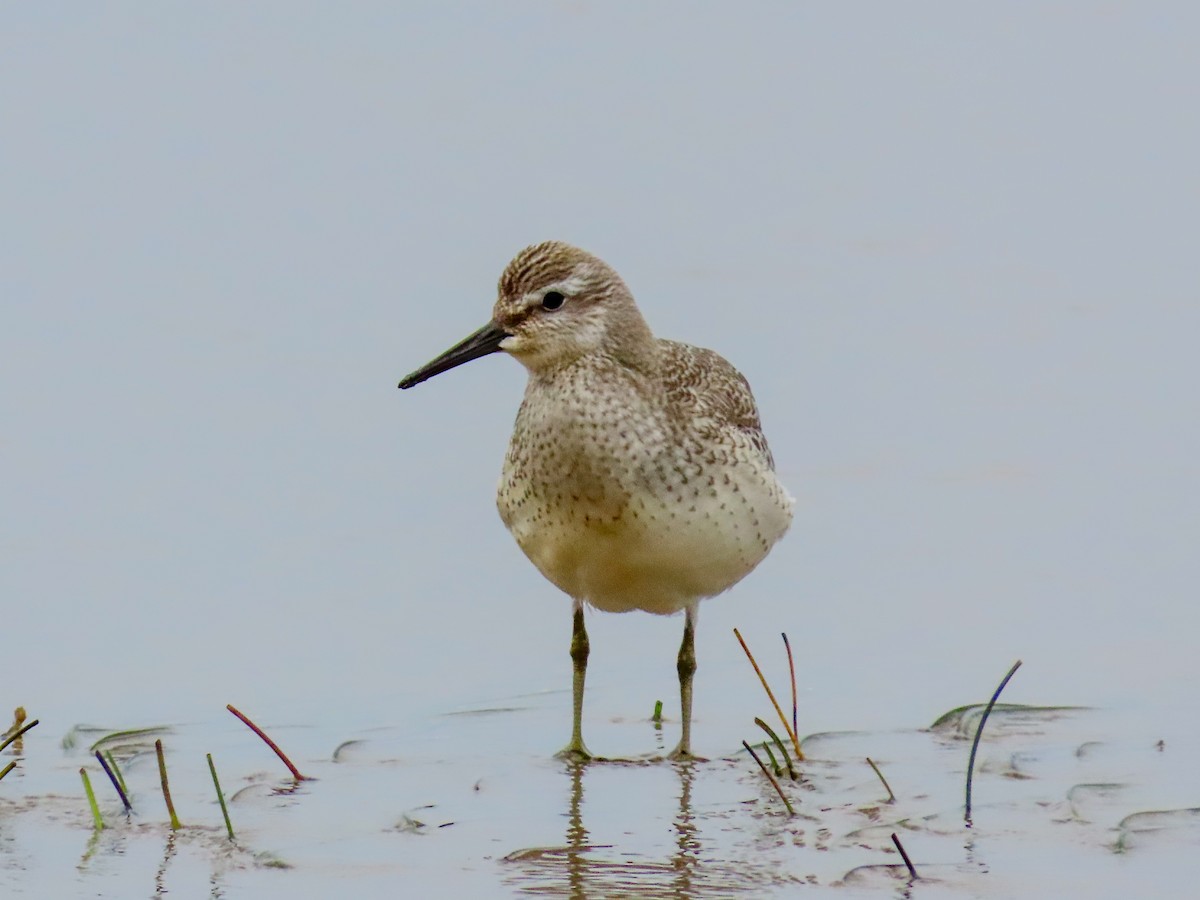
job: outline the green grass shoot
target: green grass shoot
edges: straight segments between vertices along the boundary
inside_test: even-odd
[[[235,835],[228,812],[226,802],[219,781],[213,758],[210,752],[206,757],[222,813],[230,842],[235,839]]]
[[[116,778],[121,790],[128,796],[128,788],[123,777],[123,775],[111,751],[112,750],[103,750],[104,756]]]
[[[777,777],[782,775],[782,768],[778,763],[768,741],[764,740],[761,745],[762,748],[770,760],[771,768]]]
[[[170,819],[172,831],[177,830],[182,826],[176,814],[170,793],[162,741],[159,739],[155,741],[155,746],[162,790]]]
[[[80,768],[80,774],[93,818],[94,826],[95,831],[103,830],[105,827],[86,768]]]
[[[768,734],[778,748],[784,760],[790,779],[795,781],[798,777],[786,748],[779,737],[769,725],[765,721],[757,716],[754,720],[757,725]]]
[[[895,803],[896,798],[886,779],[877,765],[870,757],[866,757],[866,761],[875,773],[887,791],[888,795],[887,803],[891,804]]]

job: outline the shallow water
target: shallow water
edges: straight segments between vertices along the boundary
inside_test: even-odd
[[[629,880],[668,896],[786,893],[810,877],[845,894],[1107,895],[1190,889],[1200,791],[1182,763],[1196,748],[1200,418],[1195,417],[1199,123],[1195,116],[1197,6],[1180,2],[1138,7],[1077,2],[1047,8],[762,4],[729,11],[695,4],[361,5],[280,13],[268,6],[22,6],[6,13],[0,103],[5,171],[0,237],[0,457],[0,596],[4,597],[3,698],[42,720],[0,790],[0,891],[40,896],[180,893],[392,896],[401,880],[430,894],[610,893]],[[598,765],[576,776],[551,756],[568,735],[570,604],[525,561],[496,517],[492,496],[524,376],[514,361],[491,356],[401,395],[396,380],[485,321],[501,267],[523,244],[554,237],[593,249],[625,276],[656,334],[719,349],[752,383],[782,479],[798,499],[794,529],[755,573],[699,613],[695,743],[705,765]],[[651,755],[675,744],[677,618],[588,615],[591,648],[584,736],[605,756]],[[185,831],[170,842],[150,759],[131,760],[138,815],[122,825],[109,789],[92,774],[113,827],[93,845],[77,769],[89,759],[58,744],[76,724],[171,726],[164,739]],[[786,629],[796,652],[802,732],[820,732],[793,822],[737,750],[769,709],[730,631],[739,626],[778,689],[787,675],[778,633]],[[1043,721],[996,717],[982,757],[974,829],[960,825],[965,742],[925,728],[946,710],[985,699],[1014,658],[1026,662],[1003,695],[1006,703],[1087,708]],[[223,707],[229,702],[261,722],[318,780],[285,795],[277,762]],[[223,842],[203,753],[212,752],[232,792],[239,847]],[[900,833],[923,877],[911,888],[897,875],[890,831]],[[880,806],[870,754],[897,788],[897,808]],[[646,720],[660,698],[669,716],[661,734]]]
[[[1200,812],[1180,805],[1199,743],[1195,730],[1155,729],[1133,716],[1087,709],[1000,706],[993,712],[978,756],[972,825],[963,823],[963,782],[969,743],[980,711],[923,729],[815,734],[806,739],[800,781],[780,780],[797,813],[792,817],[746,754],[732,750],[688,765],[636,758],[579,765],[506,749],[495,735],[556,731],[559,695],[514,699],[508,707],[453,715],[453,738],[412,742],[390,728],[336,736],[323,727],[274,724],[267,729],[311,780],[296,784],[260,740],[231,719],[163,728],[174,801],[184,827],[171,833],[159,789],[151,739],[112,744],[128,784],[135,813],[128,818],[100,772],[92,774],[108,828],[95,835],[75,771],[89,762],[84,742],[69,752],[41,725],[27,736],[20,768],[5,780],[0,822],[4,878],[21,889],[57,896],[154,894],[323,897],[351,885],[360,896],[384,895],[398,883],[425,896],[699,897],[792,895],[797,885],[839,886],[842,896],[1012,896],[1035,884],[1038,895],[1118,896],[1191,883],[1190,850],[1200,838]],[[660,753],[662,731],[650,721],[607,723],[606,736]],[[212,751],[229,801],[237,840],[227,840],[203,759]],[[898,833],[920,877],[912,882],[891,843]],[[870,755],[895,791],[894,803],[865,761]],[[757,740],[752,724],[741,736]]]

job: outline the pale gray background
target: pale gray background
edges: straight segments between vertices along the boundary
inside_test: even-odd
[[[791,633],[804,689],[801,729],[919,727],[953,704],[983,698],[1015,657],[1026,659],[1010,699],[1191,709],[1197,675],[1198,419],[1200,74],[1195,3],[909,4],[693,3],[229,4],[5,4],[0,19],[0,433],[4,696],[54,724],[219,718],[226,702],[337,728],[399,723],[568,685],[569,604],[522,557],[494,513],[492,494],[524,376],[514,361],[492,356],[401,395],[395,381],[487,320],[500,269],[524,244],[559,237],[598,252],[625,276],[658,334],[717,348],[750,377],[782,476],[799,500],[794,529],[759,571],[701,612],[697,745],[736,744],[722,726],[758,700],[729,628],[738,624],[779,673],[777,631]],[[656,697],[674,703],[674,657],[681,621],[595,615],[589,716],[643,715]]]

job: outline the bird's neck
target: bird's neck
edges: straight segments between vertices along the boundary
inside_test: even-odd
[[[645,375],[650,375],[658,370],[660,352],[658,343],[646,322],[635,307],[627,310],[617,328],[611,328],[606,336],[604,353],[624,366]]]

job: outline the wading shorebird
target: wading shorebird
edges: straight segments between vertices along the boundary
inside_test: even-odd
[[[474,359],[503,350],[528,369],[528,380],[503,467],[496,500],[500,516],[524,553],[545,577],[573,599],[573,718],[571,739],[560,755],[588,759],[581,723],[588,647],[583,605],[614,613],[638,609],[662,615],[685,611],[684,633],[678,656],[682,733],[672,758],[691,758],[690,736],[696,609],[700,600],[723,593],[753,570],[791,525],[793,500],[778,479],[748,381],[714,351],[653,337],[623,279],[601,259],[566,243],[550,241],[525,248],[508,264],[500,279],[491,322],[398,383],[404,389]]]

